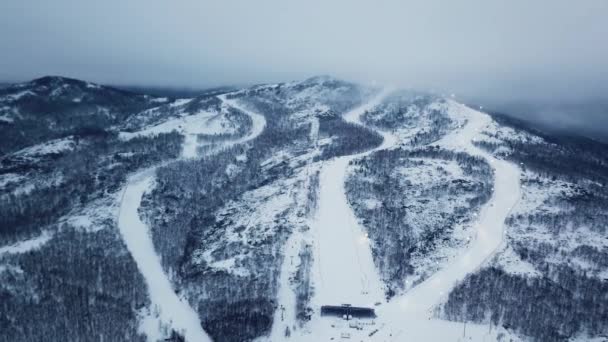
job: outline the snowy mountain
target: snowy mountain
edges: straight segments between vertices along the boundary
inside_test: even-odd
[[[608,242],[605,224],[608,219],[608,146],[590,140],[546,135],[512,119],[480,112],[441,95],[354,84],[323,75],[308,80],[205,93],[193,98],[177,99],[138,94],[67,78],[46,77],[0,90],[0,341],[301,341],[350,339],[360,341],[443,341],[462,340],[563,341],[602,340],[608,333]],[[374,317],[359,317],[357,313],[372,311]],[[346,312],[346,319],[325,312]]]

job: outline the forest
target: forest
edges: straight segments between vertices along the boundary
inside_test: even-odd
[[[372,241],[372,249],[374,260],[388,288],[387,296],[391,297],[423,280],[435,270],[436,253],[467,241],[459,241],[454,231],[465,226],[484,203],[490,198],[494,172],[483,159],[432,147],[419,149],[379,151],[364,158],[351,162],[350,173],[346,183],[347,198]]]

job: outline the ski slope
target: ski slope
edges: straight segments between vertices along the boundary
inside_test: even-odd
[[[377,148],[358,154],[338,157],[324,164],[321,170],[320,175],[318,210],[311,223],[311,230],[314,252],[312,275],[314,290],[311,304],[315,311],[311,321],[301,330],[292,332],[290,339],[296,341],[310,341],[311,337],[327,340],[335,334],[335,330],[331,326],[336,320],[318,316],[322,305],[339,305],[345,303],[362,306],[372,306],[384,299],[384,288],[374,264],[368,238],[358,221],[347,200],[344,186],[349,162],[378,150],[391,148],[396,145],[397,139],[389,133],[380,132],[384,138],[383,143]],[[365,104],[352,110],[344,115],[345,121],[361,125],[360,118],[367,110],[371,110],[390,94],[390,89],[385,89]],[[273,330],[272,341],[283,341],[289,339],[283,335],[277,337],[277,330]],[[295,310],[295,304],[283,304],[287,310]],[[286,303],[285,298],[279,297],[279,303]],[[297,326],[295,322],[291,326]]]
[[[168,327],[183,335],[187,342],[203,342],[211,340],[202,327],[197,312],[191,308],[187,300],[178,296],[172,286],[170,281],[162,267],[159,256],[156,252],[151,237],[149,227],[139,218],[139,209],[143,195],[153,188],[156,166],[136,173],[129,178],[125,187],[121,201],[118,218],[118,226],[124,242],[136,263],[147,284],[151,305],[143,315],[140,326],[140,331],[145,334],[150,342],[161,341],[168,337],[162,331]],[[249,141],[261,134],[264,129],[266,122],[263,116],[246,109],[233,100],[226,100],[224,95],[219,97],[226,106],[232,106],[251,116],[253,123],[251,131],[244,137],[222,144],[222,148]],[[182,154],[181,159],[187,159],[198,157],[196,142],[186,139],[184,148],[186,152]],[[205,121],[208,117],[201,117]]]
[[[11,245],[0,247],[0,259],[3,255],[16,254],[20,254],[29,252],[37,249],[41,247],[53,238],[52,233],[47,231],[43,231],[39,236],[29,239],[20,241],[15,243]]]
[[[318,213],[312,223],[315,245],[315,294],[313,301],[315,307],[331,304],[336,305],[347,303],[354,305],[364,305],[368,306],[382,300],[384,291],[382,284],[374,265],[368,238],[365,234],[347,200],[344,187],[346,179],[347,166],[351,160],[362,157],[377,150],[386,149],[394,146],[397,140],[390,134],[382,132],[384,137],[383,144],[375,149],[358,154],[336,158],[329,162],[322,168],[320,176]],[[360,118],[362,114],[378,105],[391,92],[387,90],[381,92],[369,102],[345,114],[343,120],[360,125]]]
[[[224,94],[216,96],[227,106],[232,107],[250,116],[252,120],[252,127],[249,133],[241,138],[230,141],[223,144],[224,147],[228,147],[244,143],[248,141],[252,140],[258,136],[262,133],[266,125],[266,121],[264,116],[251,110],[239,103],[237,99],[228,99],[225,97],[229,94]]]
[[[404,295],[394,299],[385,306],[378,308],[379,321],[384,321],[387,328],[378,332],[377,336],[378,340],[401,341],[406,335],[408,340],[417,341],[437,341],[454,340],[459,337],[466,336],[466,340],[479,341],[494,341],[499,330],[491,331],[488,326],[468,324],[468,331],[464,329],[464,324],[439,320],[434,317],[434,308],[446,298],[452,288],[469,274],[475,271],[501,248],[505,234],[505,226],[504,221],[521,196],[520,185],[520,171],[515,164],[495,158],[490,154],[476,147],[472,143],[485,126],[491,123],[491,119],[488,115],[471,109],[463,105],[450,101],[448,111],[452,115],[466,119],[466,125],[437,142],[443,148],[466,152],[470,154],[482,157],[488,161],[494,170],[494,185],[492,197],[483,207],[478,218],[473,227],[476,237],[466,251],[439,271]]]
[[[159,256],[156,252],[147,225],[140,219],[138,211],[143,194],[152,188],[154,182],[153,169],[152,170],[135,175],[129,182],[124,191],[118,219],[118,226],[124,241],[146,282],[153,311],[142,321],[141,330],[146,333],[149,341],[158,341],[164,338],[159,331],[158,323],[171,327],[185,337],[186,341],[210,341],[208,335],[203,331],[197,313],[191,308],[186,300],[177,296],[167,276],[162,268]]]
[[[389,133],[380,132],[384,137],[384,143],[377,149],[360,154],[338,158],[330,162],[322,169],[319,200],[319,211],[313,226],[315,246],[315,259],[314,274],[315,292],[312,305],[317,310],[311,321],[301,331],[291,336],[291,340],[301,341],[350,339],[360,341],[494,341],[501,335],[510,337],[513,341],[519,340],[503,329],[489,326],[445,321],[435,318],[435,309],[446,297],[457,282],[476,270],[502,246],[505,233],[504,221],[520,197],[520,171],[514,164],[501,160],[474,146],[472,142],[491,121],[489,116],[449,100],[448,113],[465,124],[435,144],[447,149],[466,152],[486,159],[494,169],[494,189],[492,197],[483,207],[477,220],[472,228],[476,235],[468,249],[435,274],[403,295],[396,297],[387,303],[384,298],[383,287],[374,266],[368,241],[347,202],[344,190],[345,173],[349,161],[377,150],[389,148],[396,145],[397,139]],[[378,317],[373,320],[357,320],[347,321],[337,318],[319,316],[319,305],[339,305],[345,303],[375,308]],[[347,121],[359,124],[361,114],[381,101],[386,92],[367,104],[345,115]],[[284,337],[273,341],[288,340]]]

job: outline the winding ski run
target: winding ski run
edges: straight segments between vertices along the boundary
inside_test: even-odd
[[[315,247],[313,273],[314,293],[311,305],[315,310],[312,320],[299,329],[294,321],[275,322],[271,336],[271,341],[325,341],[347,339],[362,341],[493,341],[505,330],[478,325],[446,321],[434,318],[434,309],[446,298],[448,293],[457,283],[476,270],[502,246],[504,237],[504,222],[510,211],[520,198],[520,170],[512,163],[498,159],[473,145],[474,138],[493,120],[487,115],[452,101],[448,101],[448,113],[459,121],[466,120],[464,125],[435,144],[447,149],[461,151],[486,159],[494,171],[494,190],[491,199],[483,206],[478,219],[472,228],[476,235],[470,246],[458,257],[449,262],[445,267],[405,294],[386,302],[384,295],[384,288],[374,265],[368,238],[358,223],[347,201],[344,188],[347,167],[350,161],[376,151],[394,147],[399,141],[391,134],[381,131],[385,141],[380,147],[364,153],[336,158],[325,165],[321,169],[318,212],[312,223],[313,243]],[[348,304],[375,308],[377,316],[376,320],[346,321],[340,318],[320,317],[320,306]],[[365,111],[374,108],[388,95],[390,91],[384,91],[368,103],[346,114],[344,120],[361,125],[360,117]],[[279,303],[283,309],[295,310],[295,303],[288,302],[295,296],[280,297]],[[291,330],[288,337],[284,332],[288,326]]]
[[[118,218],[118,226],[124,241],[147,285],[151,305],[142,315],[140,326],[140,332],[146,335],[149,342],[163,341],[167,338],[166,333],[174,330],[183,336],[186,342],[203,342],[212,340],[202,328],[197,312],[191,308],[187,300],[178,296],[173,288],[169,279],[162,267],[159,256],[156,252],[152,241],[149,227],[141,219],[138,212],[143,195],[147,192],[152,190],[155,180],[155,167],[134,174],[130,177],[123,191]],[[251,116],[253,124],[250,133],[241,138],[225,143],[224,147],[246,142],[255,138],[263,131],[266,123],[265,118],[261,115],[250,111],[239,104],[234,100],[228,100],[225,95],[218,96],[224,105],[231,106]],[[192,157],[188,155],[183,159]]]

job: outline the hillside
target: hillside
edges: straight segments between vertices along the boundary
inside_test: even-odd
[[[539,133],[523,123],[479,111],[438,95],[350,83],[324,75],[305,80],[237,89],[224,88],[181,99],[139,94],[62,77],[48,77],[0,88],[0,341],[62,340],[67,341],[303,341],[348,338],[367,341],[414,340],[456,340],[464,336],[466,340],[561,341],[589,340],[608,335],[608,243],[605,226],[608,219],[608,146],[581,138],[566,138]],[[375,319],[321,316],[321,306],[344,304],[374,309]]]

